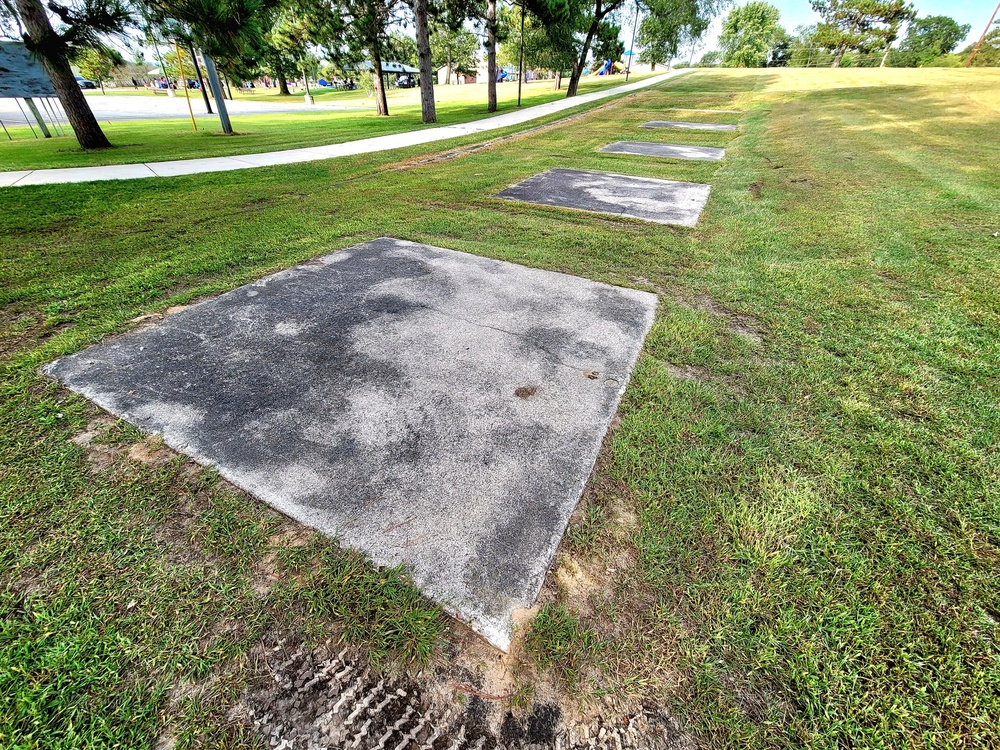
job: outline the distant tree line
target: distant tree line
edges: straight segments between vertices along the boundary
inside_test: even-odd
[[[969,34],[970,28],[947,16],[940,15],[918,18],[913,5],[903,0],[809,0],[822,19],[819,24],[797,27],[791,35],[779,24],[779,8],[762,0],[755,0],[732,9],[724,20],[719,41],[720,50],[707,52],[698,63],[703,66],[760,67],[798,66],[803,67],[916,67],[937,66],[956,67],[965,65],[973,53],[974,44],[956,53],[958,46]],[[972,63],[977,66],[1000,66],[1000,21],[996,27],[987,34]]]
[[[512,63],[511,50],[519,47],[523,16],[525,66],[555,71],[559,88],[564,71],[569,77],[566,96],[574,96],[591,57],[618,60],[625,51],[618,16],[627,8],[643,18],[641,34],[651,62],[666,62],[685,40],[701,35],[724,0],[71,0],[60,2],[37,0],[0,0],[0,36],[19,38],[40,58],[82,147],[90,149],[110,146],[72,74],[71,63],[103,85],[127,65],[115,45],[153,47],[164,75],[185,65],[185,76],[202,78],[200,68],[187,72],[203,58],[210,86],[216,70],[220,80],[246,81],[266,75],[274,79],[282,94],[289,94],[288,80],[318,75],[321,58],[327,61],[326,73],[340,72],[371,86],[378,115],[389,115],[382,63],[395,59],[418,66],[423,121],[436,121],[433,87],[436,69],[444,67],[449,81],[453,72],[472,74],[477,68],[481,48],[486,59],[487,111],[497,110],[498,47],[505,42],[502,62]],[[173,47],[174,66],[160,56],[160,45]],[[129,70],[136,71],[145,61],[138,55]]]

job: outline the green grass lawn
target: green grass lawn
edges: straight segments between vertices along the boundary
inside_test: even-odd
[[[228,708],[255,673],[246,653],[267,634],[345,638],[381,662],[448,662],[464,642],[448,620],[400,579],[301,531],[206,471],[162,452],[125,423],[100,424],[98,410],[39,375],[38,366],[131,326],[135,317],[227,289],[358,241],[389,235],[658,292],[660,308],[579,516],[570,529],[541,610],[506,662],[518,686],[553,679],[571,704],[600,711],[609,692],[625,705],[666,705],[690,735],[710,747],[988,747],[1000,745],[1000,99],[1000,73],[988,70],[702,71],[558,126],[458,158],[396,169],[427,148],[276,168],[124,183],[33,187],[0,191],[0,642],[0,746],[20,748],[151,747],[164,730],[185,747],[261,747],[247,728],[226,718]],[[544,169],[568,166],[713,184],[708,207],[693,231],[495,199],[500,188]],[[595,153],[606,142],[630,138],[727,147],[719,165]],[[744,116],[684,113],[682,118],[740,122],[738,134],[636,130],[644,120],[669,118],[671,107],[738,109]],[[177,687],[202,685],[196,698]]]
[[[113,145],[113,149],[87,152],[79,148],[72,134],[60,138],[34,139],[27,127],[9,128],[15,141],[0,141],[0,171],[120,164],[235,155],[330,144],[430,127],[467,122],[486,117],[486,85],[436,86],[438,123],[426,126],[422,124],[418,89],[392,90],[389,95],[390,117],[379,117],[374,114],[374,103],[359,92],[330,91],[321,101],[335,99],[344,106],[363,108],[368,111],[322,111],[303,108],[303,112],[232,116],[235,135],[224,136],[217,118],[198,118],[198,132],[194,132],[188,119],[118,121],[100,123]],[[551,80],[524,84],[522,106],[530,106],[563,98],[566,90],[554,91]],[[586,77],[581,81],[580,94],[624,85],[624,76]],[[498,88],[498,114],[516,110],[517,86],[502,83]],[[234,94],[237,99],[253,99],[292,107],[302,102],[301,96],[286,98],[275,95],[250,96]],[[201,100],[199,94],[191,103],[198,108]],[[631,82],[649,76],[631,76]]]

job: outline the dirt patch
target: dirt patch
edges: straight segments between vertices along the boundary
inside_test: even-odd
[[[515,396],[522,399],[527,399],[533,396],[537,393],[537,387],[533,386],[521,386],[515,390]]]
[[[763,339],[762,328],[758,320],[749,314],[735,312],[705,296],[697,296],[688,302],[683,300],[676,301],[692,309],[708,312],[726,319],[729,329],[734,333],[755,343],[761,343]]]
[[[150,466],[164,466],[172,461],[180,455],[165,445],[159,436],[150,436],[131,446],[128,451],[129,458],[137,462]]]
[[[709,371],[703,367],[692,365],[676,365],[669,363],[664,363],[668,372],[675,377],[686,380],[692,380],[702,382],[708,381],[710,377]]]
[[[438,750],[487,750],[539,748],[607,748],[695,748],[694,742],[684,736],[676,722],[655,709],[642,709],[631,715],[611,714],[582,724],[568,719],[560,707],[541,699],[521,711],[514,711],[486,689],[472,684],[482,681],[482,676],[456,665],[443,672],[424,672],[414,676],[371,669],[359,655],[326,642],[312,649],[280,640],[261,643],[252,654],[258,676],[229,716],[235,721],[245,722],[271,748],[314,750],[331,747],[371,750],[388,748]]]
[[[757,181],[748,185],[748,190],[754,200],[759,200],[761,196],[762,187],[762,183],[759,181]]]
[[[105,470],[115,462],[122,451],[122,448],[105,443],[104,440],[109,430],[117,421],[108,414],[100,414],[89,421],[86,430],[71,438],[70,442],[84,450],[84,454],[92,472],[96,473]]]

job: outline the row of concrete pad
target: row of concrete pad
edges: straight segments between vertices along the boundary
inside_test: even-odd
[[[406,565],[422,590],[500,649],[510,647],[513,611],[532,605],[583,490],[655,314],[654,294],[401,240],[382,237],[270,276],[167,317],[163,321],[49,364],[44,371],[116,415],[146,430],[280,511],[367,554],[380,566]],[[574,170],[549,170],[501,192],[502,197],[693,226],[708,196],[709,186]],[[602,150],[701,159],[721,159],[721,151],[620,141]]]

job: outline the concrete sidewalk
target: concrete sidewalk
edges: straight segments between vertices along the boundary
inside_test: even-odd
[[[662,75],[609,89],[554,101],[508,113],[462,124],[428,128],[330,145],[233,156],[119,165],[0,172],[0,187],[151,178],[247,169],[256,167],[298,163],[385,151],[447,140],[481,132],[487,132],[521,124],[572,108],[657,85],[686,71],[672,71]]]

